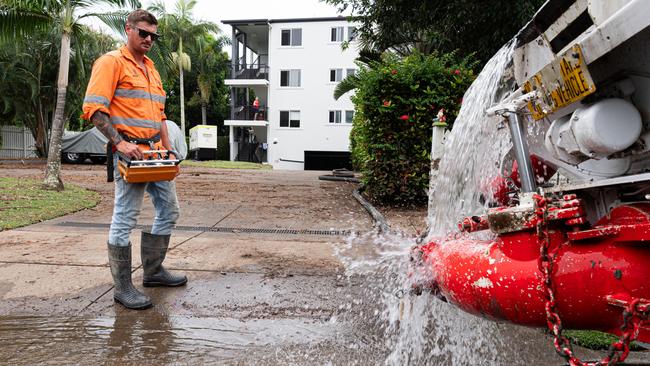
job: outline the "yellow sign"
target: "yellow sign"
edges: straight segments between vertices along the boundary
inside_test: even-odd
[[[548,65],[526,82],[523,86],[526,93],[536,90],[541,90],[542,100],[536,100],[535,103],[529,103],[528,107],[532,113],[534,120],[543,119],[546,115],[556,111],[565,106],[577,101],[594,92],[596,87],[584,61],[580,45],[576,45],[569,50],[554,62]]]

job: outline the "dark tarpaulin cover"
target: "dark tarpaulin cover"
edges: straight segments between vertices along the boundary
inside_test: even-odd
[[[93,154],[106,155],[106,149],[107,139],[95,126],[91,129],[80,133],[69,133],[64,135],[62,139],[62,151],[67,152]]]
[[[566,11],[577,1],[573,0],[548,0],[538,11],[527,25],[522,28],[516,37],[517,39],[517,47],[520,47],[536,39],[541,34],[544,32]]]

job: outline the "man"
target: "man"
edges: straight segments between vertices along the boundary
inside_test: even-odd
[[[127,44],[118,50],[107,53],[95,62],[84,101],[82,117],[90,121],[105,135],[116,150],[129,158],[139,160],[143,158],[142,150],[147,149],[147,144],[153,143],[157,149],[173,150],[169,138],[164,110],[166,94],[162,87],[161,79],[152,61],[146,55],[158,37],[156,18],[147,11],[140,9],[129,14],[126,26]],[[129,309],[143,309],[152,306],[150,298],[135,288],[131,278],[131,245],[129,237],[140,211],[145,191],[151,196],[156,212],[155,219],[150,232],[142,231],[141,244],[141,256],[143,267],[143,286],[182,286],[188,281],[184,275],[173,275],[162,266],[169,244],[171,231],[179,215],[179,208],[174,184],[167,181],[131,184],[126,182],[115,168],[115,200],[108,241],[108,256],[114,284],[114,299]],[[117,168],[117,154],[112,162]]]

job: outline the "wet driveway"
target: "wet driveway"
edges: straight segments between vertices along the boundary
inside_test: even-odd
[[[61,365],[198,365],[202,364],[255,365],[374,365],[378,364],[485,365],[562,365],[542,331],[489,322],[461,312],[426,295],[412,299],[395,297],[396,282],[414,234],[423,228],[424,212],[386,212],[390,222],[407,234],[400,237],[376,237],[367,213],[352,197],[353,184],[319,181],[315,172],[234,171],[186,169],[177,182],[182,214],[164,265],[170,269],[186,273],[190,280],[186,287],[169,289],[146,288],[156,306],[143,311],[130,311],[114,303],[105,244],[112,203],[112,186],[105,183],[102,167],[65,166],[63,180],[100,191],[103,201],[95,208],[16,230],[0,232],[0,364],[15,365],[52,364]],[[43,169],[0,166],[3,176],[39,179]],[[134,283],[141,289],[142,274],[139,258],[139,230],[132,233]],[[139,224],[148,225],[154,214],[149,202],[144,205]],[[588,357],[598,357],[598,353],[582,352]],[[645,358],[645,353],[633,355],[637,360]]]

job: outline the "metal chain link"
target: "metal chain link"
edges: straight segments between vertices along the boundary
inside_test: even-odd
[[[557,251],[559,246],[549,251],[551,246],[548,228],[547,204],[549,200],[540,195],[535,195],[537,221],[536,226],[536,231],[540,248],[540,256],[537,265],[543,276],[542,286],[546,299],[545,307],[548,328],[554,336],[554,346],[558,354],[564,358],[572,366],[607,366],[614,365],[625,360],[629,353],[629,344],[637,338],[641,321],[645,316],[638,309],[639,299],[632,300],[623,312],[623,323],[621,327],[622,333],[619,340],[610,345],[608,353],[602,360],[595,362],[586,362],[581,360],[574,355],[570,340],[562,335],[562,322],[556,307],[556,302],[552,279],[554,266],[557,258]]]

